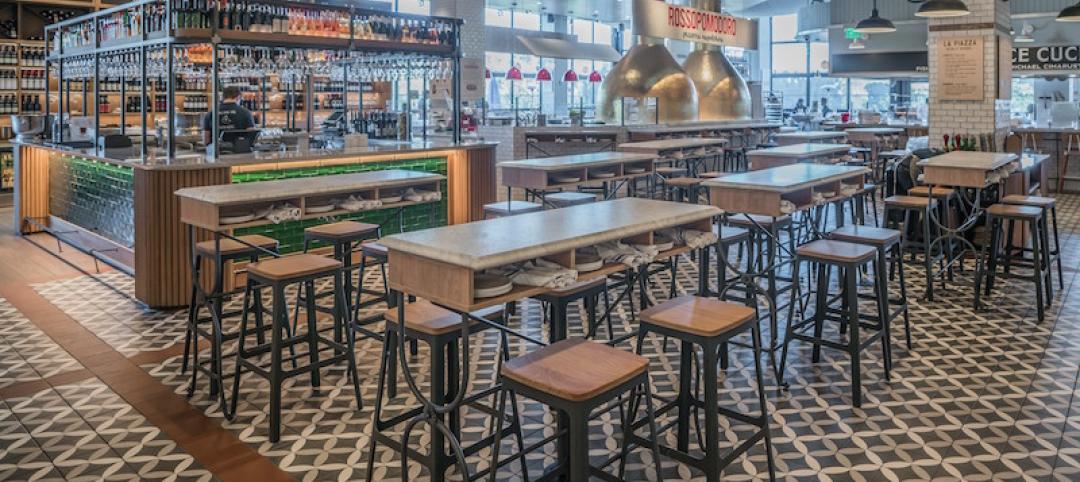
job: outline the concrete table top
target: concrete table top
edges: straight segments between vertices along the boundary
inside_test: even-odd
[[[622,198],[576,206],[386,236],[379,241],[390,249],[474,270],[480,270],[537,258],[657,230],[709,219],[720,214],[720,210],[712,206],[635,198]]]

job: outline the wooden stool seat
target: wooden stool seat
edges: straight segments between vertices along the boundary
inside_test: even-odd
[[[674,167],[656,167],[654,170],[656,173],[664,176],[673,175],[679,175],[684,174],[688,171],[684,168]]]
[[[388,257],[388,248],[377,241],[373,241],[369,242],[361,243],[361,250],[364,255],[375,258],[382,258],[384,259]]]
[[[234,256],[246,253],[259,252],[256,247],[268,250],[273,250],[277,249],[279,244],[277,240],[261,235],[247,235],[237,237],[237,239],[226,238],[222,237],[220,240],[220,253],[223,257]],[[198,255],[206,257],[213,257],[215,254],[215,240],[208,240],[196,244],[196,251]]]
[[[577,205],[592,203],[597,201],[596,195],[582,192],[567,191],[563,192],[548,194],[543,197],[545,201],[557,207],[567,207]]]
[[[723,177],[731,173],[726,172],[717,171],[707,171],[698,174],[698,177],[705,179]]]
[[[522,214],[542,211],[543,207],[541,204],[517,200],[510,201],[501,201],[484,205],[483,209],[485,214],[489,214],[497,216],[504,216]]]
[[[914,208],[925,209],[929,207],[936,206],[937,202],[936,200],[925,197],[913,196],[895,195],[885,198],[884,202],[887,207],[892,206],[902,208]]]
[[[943,199],[952,197],[955,193],[954,189],[943,187],[937,187],[935,186],[933,190],[933,198]],[[929,197],[930,193],[930,186],[915,186],[908,190],[908,196],[925,197]]]
[[[749,231],[745,229],[731,226],[713,225],[713,231],[722,243],[727,244],[738,242],[748,239],[749,235]]]
[[[426,300],[419,300],[413,303],[406,303],[405,308],[406,328],[421,333],[434,336],[450,333],[461,329],[462,323],[462,315],[438,306]],[[503,314],[502,304],[473,312],[473,315],[491,320],[499,319]],[[386,320],[393,323],[398,323],[398,308],[390,308],[385,311],[384,315]]]
[[[342,221],[338,222],[314,226],[305,229],[305,236],[314,239],[333,241],[341,240],[356,239],[376,233],[379,228],[379,225],[352,221]]]
[[[795,250],[798,256],[814,261],[845,263],[864,263],[874,258],[877,252],[876,247],[848,242],[821,239],[800,246]]]
[[[709,338],[720,336],[733,331],[741,331],[745,323],[755,320],[755,310],[742,304],[738,304],[715,299],[688,295],[674,298],[640,312],[640,321],[671,330]]]
[[[868,153],[872,151],[870,148],[864,147],[852,147],[849,149],[849,153],[854,154],[864,153]]]
[[[746,227],[752,227],[756,224],[761,226],[767,228],[775,223],[779,226],[787,225],[791,222],[791,218],[788,214],[776,218],[769,216],[738,214],[728,217],[728,223],[735,226]]]
[[[887,247],[899,242],[901,238],[901,232],[897,230],[892,229],[861,225],[847,225],[836,229],[829,233],[829,238],[835,240],[876,246]]]
[[[859,193],[864,193],[876,191],[878,187],[878,185],[873,183],[864,183],[861,190],[860,189]]]
[[[700,185],[704,180],[700,178],[682,177],[666,179],[663,183],[667,186],[672,187],[686,188]]]
[[[298,254],[285,257],[272,259],[251,264],[248,268],[248,275],[268,281],[279,281],[325,274],[329,275],[336,270],[342,268],[343,264],[339,261],[332,258],[311,254]]]
[[[579,402],[591,399],[619,386],[644,373],[648,366],[648,360],[641,356],[602,344],[577,338],[560,341],[508,361],[502,367],[501,376],[538,391],[570,402]]]
[[[987,214],[998,217],[1017,219],[1034,219],[1041,218],[1043,212],[1041,208],[1030,206],[1006,204],[995,204],[986,209]]]
[[[1056,203],[1056,199],[1051,197],[1015,195],[1008,195],[1002,198],[1002,202],[1006,204],[1032,206],[1043,208],[1054,206]]]

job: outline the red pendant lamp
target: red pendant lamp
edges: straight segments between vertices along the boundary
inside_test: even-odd
[[[512,66],[507,72],[506,79],[511,80],[522,80],[522,73],[520,69],[516,66]]]
[[[590,83],[598,83],[602,82],[602,75],[596,70],[595,70],[590,73],[588,80]]]
[[[564,75],[563,80],[565,82],[575,82],[579,80],[577,73],[573,69],[569,69]]]
[[[549,70],[545,68],[541,68],[536,74],[536,81],[551,81],[552,79],[551,74]]]

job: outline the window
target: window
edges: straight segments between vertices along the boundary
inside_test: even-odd
[[[607,24],[597,23],[596,26],[596,34],[594,43],[606,45],[611,45],[613,37],[613,28]]]
[[[803,43],[781,43],[772,45],[772,60],[773,64],[772,71],[773,74],[804,74],[808,72],[807,67],[807,46]]]
[[[811,72],[828,73],[829,49],[828,44],[824,42],[811,42],[809,45],[809,68]]]
[[[814,77],[810,79],[811,102],[807,103],[812,106],[814,100],[820,103],[824,100],[831,112],[846,111],[848,108],[847,104],[848,94],[848,84],[847,79],[843,78],[819,77]]]
[[[789,110],[794,108],[800,99],[804,102],[804,105],[810,105],[807,101],[807,78],[803,77],[775,77],[772,82],[772,91],[783,93],[783,99],[784,109]]]
[[[489,26],[510,27],[510,12],[501,9],[485,8],[485,25]]]
[[[1030,119],[1034,117],[1035,109],[1035,94],[1034,79],[1026,78],[1014,78],[1012,84],[1011,112],[1011,116],[1015,118]]]
[[[853,78],[851,81],[851,109],[856,112],[862,110],[872,110],[880,112],[887,112],[890,106],[891,83],[889,80],[877,79],[863,79]]]
[[[535,31],[539,31],[540,29],[541,20],[540,15],[534,13],[516,12],[515,11],[513,19],[514,28],[524,30]]]
[[[796,40],[797,30],[797,14],[772,17],[772,42],[788,42]]]
[[[399,12],[406,13],[424,15],[430,15],[430,2],[423,0],[397,0],[397,7]]]

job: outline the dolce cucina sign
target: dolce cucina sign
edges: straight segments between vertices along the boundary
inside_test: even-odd
[[[716,45],[732,46],[757,50],[757,23],[753,20],[726,15],[716,12],[668,4],[659,0],[635,0],[633,7],[634,29],[636,34],[647,37],[661,38]]]

